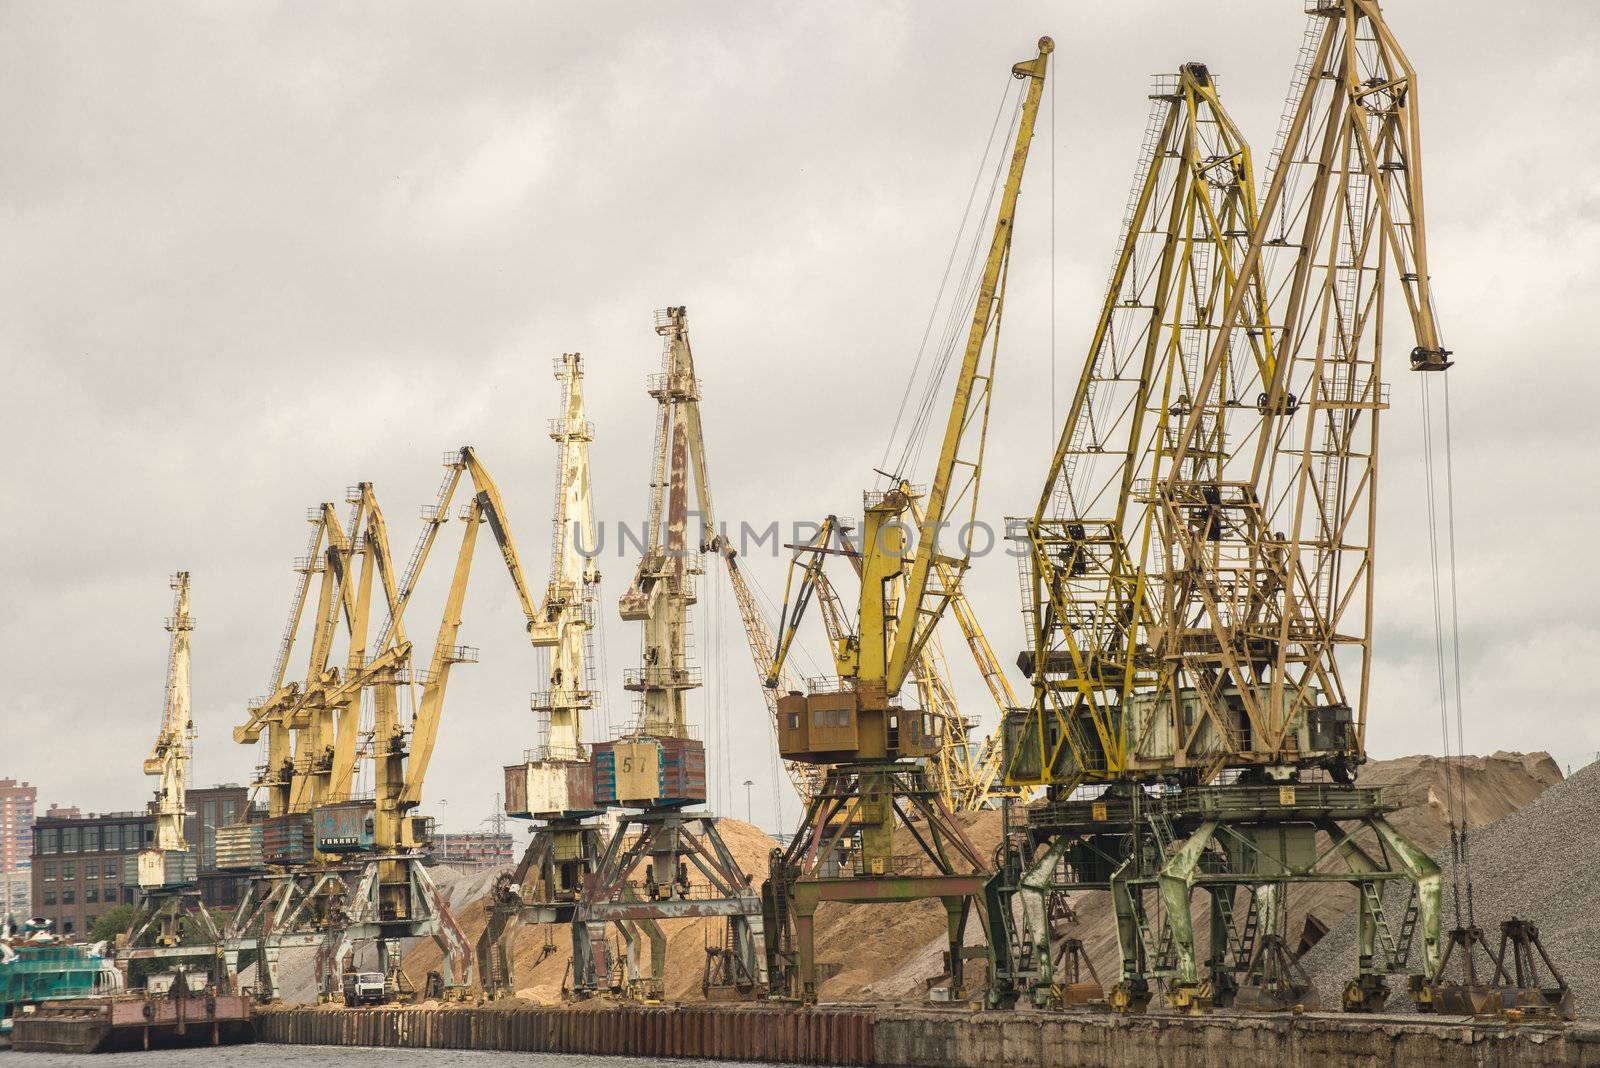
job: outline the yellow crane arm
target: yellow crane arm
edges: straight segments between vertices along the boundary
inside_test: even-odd
[[[489,525],[511,578],[529,629],[538,620],[538,610],[525,578],[525,573],[510,530],[505,521],[506,511],[497,485],[478,459],[474,450],[468,446],[462,448],[462,457],[478,495],[478,503],[483,518]]]
[[[480,523],[490,528],[514,585],[530,636],[539,616],[506,518],[504,506],[498,487],[469,445],[460,450],[460,464],[468,473],[477,492],[467,508],[466,525],[423,692],[412,725],[412,738],[403,787],[399,795],[399,808],[404,810],[420,803],[423,784],[437,738],[443,701],[452,664],[471,658],[469,653],[457,644],[463,604]]]
[[[1054,42],[1041,37],[1037,59],[1013,66],[1014,77],[1029,79],[1008,174],[998,212],[934,477],[899,610],[899,618],[889,651],[885,681],[888,694],[897,693],[922,643],[926,641],[948,601],[948,591],[927,596],[940,534],[955,508],[965,506],[968,521],[975,516],[994,367],[993,347],[985,375],[978,372],[985,343],[998,342],[998,325],[1003,304],[1005,266],[1008,262],[1016,205]],[[970,556],[970,543],[955,557],[941,556],[957,584]],[[863,587],[863,599],[880,597],[880,590]],[[882,552],[882,545],[867,545],[868,553]],[[953,481],[958,466],[964,473],[960,483]],[[970,441],[970,457],[961,455],[965,443]]]
[[[837,522],[835,516],[828,516],[822,523],[816,536],[809,545],[796,545],[790,562],[780,614],[777,641],[764,684],[769,688],[778,688],[780,677],[797,634],[800,621],[813,596],[817,593],[819,579],[822,575],[822,563]],[[848,674],[841,663],[841,674]],[[836,648],[834,657],[840,656]],[[834,638],[830,630],[830,642]]]
[[[483,499],[480,495],[469,504],[463,536],[451,584],[446,599],[421,701],[412,722],[412,737],[404,784],[399,796],[399,808],[404,810],[420,803],[422,787],[437,737],[442,706],[451,666],[462,659],[462,652],[456,643],[461,621],[461,614],[479,526],[483,521]]]

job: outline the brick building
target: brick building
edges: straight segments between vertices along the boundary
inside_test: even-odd
[[[52,805],[49,811],[36,819],[31,870],[32,914],[56,920],[59,933],[86,936],[98,916],[118,904],[134,901],[137,887],[125,884],[124,861],[154,841],[154,818],[150,811],[81,815],[78,808]],[[215,870],[215,829],[241,819],[249,806],[248,789],[235,783],[189,789],[185,796],[190,814],[185,822],[185,838],[195,855],[200,890],[207,907],[236,905],[247,879]]]
[[[428,851],[438,863],[472,870],[511,865],[519,858],[513,857],[513,839],[509,832],[480,832],[456,834],[440,832],[436,835]]]
[[[0,778],[0,918],[10,915],[20,919],[31,915],[31,854],[37,789],[29,783]]]
[[[185,826],[185,838],[196,855],[197,868],[202,897],[208,907],[236,905],[247,879],[234,874],[218,872],[215,863],[216,829],[242,820],[249,809],[248,788],[231,783],[204,788],[191,788],[186,793],[186,805],[190,813]]]
[[[120,903],[133,901],[135,889],[123,883],[125,862],[154,839],[154,818],[146,812],[133,811],[69,816],[57,814],[72,810],[52,808],[50,812],[35,819],[32,860],[33,914],[55,920],[58,933],[79,938],[88,934],[98,916]]]

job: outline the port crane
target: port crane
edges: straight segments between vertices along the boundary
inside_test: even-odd
[[[1113,882],[1123,937],[1131,942],[1147,891],[1161,894],[1169,958],[1175,1000],[1205,1002],[1216,990],[1201,972],[1178,886],[1208,892],[1219,915],[1236,881],[1252,886],[1250,911],[1278,909],[1279,887],[1334,875],[1351,884],[1358,898],[1358,960],[1341,998],[1346,1011],[1374,1011],[1388,999],[1387,975],[1409,975],[1413,996],[1426,1006],[1440,951],[1440,872],[1425,852],[1388,822],[1380,793],[1351,783],[1365,755],[1373,607],[1379,419],[1389,404],[1382,363],[1385,310],[1394,296],[1411,330],[1410,369],[1424,376],[1452,366],[1435,317],[1427,264],[1415,71],[1372,0],[1323,0],[1312,7],[1311,53],[1297,80],[1242,270],[1263,272],[1269,292],[1276,351],[1250,407],[1229,406],[1221,380],[1226,336],[1214,339],[1157,505],[1176,574],[1165,605],[1175,652],[1189,662],[1195,685],[1180,691],[1217,730],[1220,765],[1239,769],[1238,783],[1189,790],[1172,804],[1188,839],[1154,866],[1131,862]],[[1259,939],[1243,977],[1257,1000],[1305,985],[1273,962],[1282,946]],[[1282,845],[1261,857],[1229,856],[1229,841],[1271,837]],[[1406,887],[1406,903],[1398,914],[1387,912],[1380,888],[1390,881]],[[1204,813],[1206,788],[1222,791],[1234,811]],[[1343,870],[1319,868],[1313,856],[1320,845],[1341,854]],[[1235,292],[1222,315],[1225,329],[1237,324],[1245,297]],[[1413,940],[1421,950],[1422,976],[1407,964]]]
[[[955,592],[969,559],[971,546],[940,544],[938,531],[959,528],[975,516],[1006,276],[1018,197],[1054,42],[1041,37],[1036,57],[1013,65],[1010,73],[1023,84],[1015,134],[938,457],[914,546],[907,546],[905,517],[918,493],[901,472],[892,475],[888,489],[865,495],[860,592],[853,629],[856,643],[835,649],[836,677],[780,697],[780,752],[784,757],[829,766],[823,787],[811,801],[790,847],[775,857],[763,891],[769,970],[774,988],[811,1003],[818,995],[812,931],[816,909],[823,900],[862,903],[940,898],[948,917],[950,996],[965,997],[965,928],[974,904],[980,902],[992,871],[951,817],[918,761],[938,753],[942,743],[936,718],[896,702]],[[923,851],[914,870],[895,855],[894,834],[899,825]],[[987,930],[988,920],[980,904],[979,919]]]
[[[397,597],[386,523],[371,483],[359,483],[346,491],[351,513],[348,523],[341,523],[335,505],[326,501],[306,512],[312,529],[305,554],[295,560],[296,588],[270,678],[270,696],[252,703],[245,722],[234,729],[235,742],[254,745],[265,734],[267,752],[254,784],[266,797],[269,818],[305,813],[323,802],[347,799],[357,758],[360,710],[356,703],[372,676],[399,664],[410,654],[402,630],[392,630],[369,663],[368,637],[374,576],[379,576],[392,617]],[[318,580],[305,679],[286,680],[288,666],[307,610],[313,575]],[[348,654],[344,672],[330,662],[341,615],[348,635]]]
[[[1042,1006],[1059,996],[1047,899],[1056,891],[1109,888],[1109,872],[1132,846],[1123,809],[1133,812],[1141,790],[1135,764],[1166,770],[1173,752],[1194,753],[1202,781],[1215,774],[1213,737],[1190,717],[1173,714],[1172,691],[1183,687],[1188,665],[1181,657],[1164,664],[1157,652],[1167,562],[1152,490],[1171,464],[1182,420],[1196,398],[1202,364],[1230,294],[1242,293],[1241,324],[1225,351],[1235,363],[1270,361],[1272,337],[1261,318],[1266,303],[1259,276],[1240,271],[1256,217],[1250,149],[1222,105],[1211,72],[1192,62],[1157,80],[1109,283],[1036,510],[1030,519],[1010,524],[1028,551],[1019,558],[1029,646],[1018,659],[1032,682],[1031,706],[1008,715],[1005,725],[1006,781],[1047,787],[1048,803],[1027,813],[1025,829],[1007,831],[1005,860],[997,884],[1008,901],[1020,896],[1024,927],[1008,931],[1010,974],[999,975],[1000,1001],[1025,994]],[[1074,795],[1085,783],[1097,792],[1092,803]],[[1015,913],[1008,905],[1001,914],[1009,929]]]
[[[1088,522],[1093,496],[1055,496],[1061,471],[1086,450],[1100,348],[1093,348],[1033,530],[1034,706],[1008,734],[1011,778],[1051,786],[1052,804],[1030,814],[1029,838],[1046,846],[1021,881],[1041,892],[1059,869],[1079,885],[1109,885],[1116,909],[1123,971],[1110,1000],[1123,1011],[1142,1010],[1158,977],[1174,1007],[1193,1012],[1235,1000],[1265,1009],[1301,1004],[1307,992],[1280,935],[1284,889],[1299,882],[1346,882],[1358,894],[1358,966],[1342,997],[1346,1010],[1372,1010],[1387,999],[1386,975],[1405,974],[1412,941],[1420,940],[1426,975],[1438,961],[1439,871],[1430,858],[1389,824],[1379,792],[1352,784],[1353,771],[1364,760],[1378,418],[1389,402],[1380,367],[1385,298],[1397,288],[1412,328],[1411,368],[1433,374],[1450,366],[1433,315],[1426,264],[1414,73],[1374,4],[1359,0],[1317,3],[1258,211],[1252,220],[1248,177],[1232,179],[1233,221],[1219,224],[1217,192],[1195,168],[1229,155],[1248,167],[1248,150],[1187,66],[1168,110],[1214,116],[1211,141],[1198,152],[1178,146],[1186,165],[1164,180],[1150,165],[1147,184],[1186,183],[1195,211],[1159,231],[1202,303],[1150,326],[1174,337],[1185,390],[1167,414],[1152,460],[1105,499],[1133,505],[1114,523]],[[1209,896],[1212,953],[1200,959],[1189,903],[1196,890]],[[1410,887],[1402,913],[1387,912],[1381,888],[1393,881]],[[1107,784],[1095,798],[1074,798],[1069,791],[1083,782]],[[1053,503],[1060,522],[1053,533],[1040,520]],[[1426,1001],[1427,983],[1413,976],[1413,994]],[[1077,584],[1076,603],[1056,591]]]
[[[533,645],[551,648],[547,690],[533,694],[531,705],[543,724],[544,747],[525,752],[523,762],[505,768],[505,811],[510,817],[535,820],[533,835],[516,869],[495,882],[484,930],[477,944],[477,968],[485,993],[491,998],[510,991],[512,967],[507,941],[515,922],[573,925],[586,878],[591,875],[605,843],[604,830],[591,819],[600,813],[595,804],[593,766],[583,738],[583,718],[595,705],[593,637],[599,582],[588,456],[595,429],[586,416],[583,394],[584,365],[580,353],[565,353],[556,362],[555,378],[561,385],[561,417],[551,420],[549,432],[556,445],[557,489],[553,514],[550,578],[531,633]],[[574,937],[576,972],[589,975],[594,967],[582,957],[588,943]]]
[[[638,697],[637,718],[623,735],[594,745],[595,803],[624,810],[584,893],[575,932],[581,946],[575,957],[588,971],[574,969],[574,991],[581,996],[596,992],[612,971],[606,940],[607,925],[615,924],[627,943],[621,988],[624,994],[652,1001],[662,997],[666,946],[661,920],[720,917],[726,924],[717,970],[732,993],[751,997],[766,990],[760,899],[718,831],[716,815],[694,808],[707,800],[704,742],[691,736],[686,713],[686,693],[700,685],[699,671],[691,665],[687,612],[695,602],[702,553],[727,550],[718,543],[708,482],[696,376],[685,308],[677,305],[655,313],[655,332],[663,339],[662,370],[647,381],[657,412],[646,544],[629,587],[618,600],[623,620],[642,623],[642,665],[625,673],[623,686]],[[700,529],[690,531],[689,492],[692,478]],[[648,968],[640,962],[641,941],[649,944]]]
[[[329,941],[327,973],[339,976],[356,943],[369,940],[378,946],[379,969],[398,981],[400,939],[432,936],[443,952],[442,994],[459,996],[471,981],[472,951],[444,899],[428,876],[422,851],[432,837],[432,818],[415,816],[439,732],[448,684],[454,665],[477,662],[477,649],[459,643],[463,607],[481,527],[489,528],[511,580],[531,641],[539,621],[499,488],[470,445],[445,454],[447,472],[435,504],[424,510],[424,528],[411,558],[380,641],[387,641],[403,623],[404,613],[458,488],[466,481],[474,491],[460,512],[463,529],[433,648],[407,732],[390,704],[375,704],[373,755],[374,796],[370,840],[366,833],[362,805],[329,805],[318,812],[318,850],[340,850],[363,856],[362,869],[340,921],[337,938]]]
[[[399,946],[402,937],[433,937],[444,951],[443,993],[460,992],[471,978],[471,949],[423,865],[423,850],[431,838],[431,818],[414,815],[439,732],[449,679],[456,664],[475,662],[477,649],[458,643],[463,605],[481,526],[489,527],[509,573],[531,635],[537,616],[497,485],[469,445],[445,454],[446,474],[433,504],[423,508],[423,531],[396,582],[381,510],[360,504],[371,488],[351,494],[361,518],[361,538],[346,542],[330,506],[311,518],[325,534],[311,536],[314,552],[327,537],[321,564],[305,564],[273,675],[280,681],[307,598],[310,574],[322,573],[307,685],[279,684],[272,698],[257,704],[235,738],[246,743],[267,732],[270,756],[261,784],[277,802],[263,823],[276,842],[305,843],[291,855],[266,849],[260,859],[277,870],[259,877],[236,913],[229,937],[230,950],[262,949],[260,997],[273,996],[278,950],[293,946],[317,946],[319,980],[325,996],[336,994],[340,974],[358,943],[374,943],[393,994],[400,991]],[[430,660],[417,669],[405,631],[405,613],[460,486],[471,485],[473,494],[460,511],[463,531]],[[324,666],[340,614],[351,630],[351,665],[360,657],[365,666],[344,676]],[[372,760],[373,799],[351,799],[341,751]],[[373,584],[381,581],[389,613],[375,640],[367,644]],[[372,739],[364,748],[354,736],[365,690],[371,690]],[[307,733],[289,760],[282,761],[296,723]],[[399,699],[404,691],[413,711],[407,723]],[[334,724],[329,713],[345,708],[345,724]],[[364,557],[359,575],[349,565],[357,553]]]
[[[315,807],[348,800],[357,763],[365,755],[359,743],[363,693],[371,692],[380,719],[394,707],[397,682],[409,668],[411,648],[401,628],[392,628],[381,641],[368,644],[374,584],[379,582],[392,615],[398,601],[386,523],[371,483],[357,483],[345,492],[351,511],[348,523],[341,523],[333,503],[325,502],[306,511],[311,530],[306,553],[295,560],[296,584],[287,623],[272,668],[269,697],[252,702],[245,722],[234,728],[235,742],[257,745],[264,737],[266,754],[253,784],[267,799],[265,819],[217,829],[218,867],[254,873],[250,884],[228,926],[226,941],[230,972],[237,970],[238,953],[246,949],[257,949],[257,997],[269,1001],[278,989],[277,964],[282,948],[325,947],[357,871],[341,854],[315,852],[311,823]],[[285,681],[289,663],[304,620],[314,575],[318,579],[305,680]],[[330,661],[341,615],[349,638],[344,671]],[[331,978],[320,975],[325,990]]]
[[[144,773],[159,778],[154,807],[155,825],[154,840],[135,859],[137,895],[124,935],[118,941],[116,957],[124,967],[134,959],[212,957],[214,981],[225,988],[227,981],[222,954],[222,932],[203,901],[198,885],[195,853],[186,838],[186,793],[193,750],[194,728],[191,711],[190,638],[194,625],[189,602],[190,574],[185,571],[173,574],[170,585],[174,592],[173,612],[164,625],[170,636],[163,717],[157,737],[143,764]],[[192,929],[186,936],[185,923]]]

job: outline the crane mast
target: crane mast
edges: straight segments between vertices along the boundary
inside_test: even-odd
[[[547,689],[533,694],[532,708],[542,721],[543,746],[526,752],[523,763],[505,767],[506,814],[537,821],[518,868],[495,881],[484,929],[476,945],[479,976],[485,992],[492,996],[511,991],[512,962],[508,935],[517,922],[572,925],[582,889],[604,847],[603,830],[587,820],[595,814],[593,766],[583,739],[583,716],[596,702],[590,648],[600,574],[591,551],[596,547],[588,456],[595,429],[586,417],[583,395],[584,364],[579,353],[564,353],[556,362],[555,377],[561,385],[561,416],[550,421],[549,433],[556,446],[556,492],[553,512],[550,574],[545,596],[529,631],[533,646],[551,649]],[[579,976],[593,972],[584,943],[574,928],[574,958]]]
[[[194,628],[189,607],[190,574],[185,571],[174,574],[171,585],[175,592],[173,613],[164,626],[171,635],[162,725],[152,749],[143,764],[145,774],[158,776],[154,850],[164,854],[188,852],[189,846],[185,837],[186,803],[185,796],[192,754],[193,729],[190,686],[190,634]]]
[[[545,738],[549,757],[580,761],[585,755],[582,739],[582,717],[593,706],[592,667],[586,655],[593,623],[593,608],[600,575],[593,555],[586,555],[583,548],[596,546],[588,461],[589,444],[593,439],[593,426],[585,417],[582,382],[584,374],[581,354],[563,354],[555,374],[562,387],[562,416],[550,422],[550,435],[557,445],[558,485],[553,521],[550,580],[531,635],[534,645],[552,649],[548,693],[535,701],[536,710],[549,717]]]
[[[623,620],[643,622],[643,664],[627,674],[624,687],[640,695],[639,732],[657,738],[687,738],[686,692],[700,685],[698,672],[690,669],[688,655],[688,608],[696,602],[695,579],[701,572],[698,555],[710,547],[713,532],[698,407],[699,396],[684,308],[675,306],[657,314],[656,332],[665,338],[661,373],[651,378],[648,391],[658,404],[647,543],[631,584],[618,601]],[[699,506],[697,544],[690,549],[688,495],[691,470]]]
[[[137,894],[122,936],[117,941],[116,959],[125,967],[135,958],[183,960],[188,966],[206,958],[217,990],[230,990],[230,978],[224,955],[222,933],[207,908],[198,886],[196,854],[185,837],[186,799],[194,739],[190,683],[190,635],[194,628],[189,601],[190,573],[182,570],[171,577],[170,586],[174,593],[172,614],[164,622],[170,636],[162,723],[151,750],[143,762],[144,773],[159,778],[154,807],[154,841],[135,858]]]

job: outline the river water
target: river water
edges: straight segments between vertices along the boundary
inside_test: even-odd
[[[389,1049],[257,1044],[228,1047],[87,1055],[0,1051],[0,1065],[4,1068],[47,1068],[70,1065],[80,1068],[289,1068],[429,1068],[440,1065],[452,1068],[643,1068],[658,1068],[665,1063],[685,1068],[711,1068],[753,1068],[757,1066],[724,1061],[656,1060],[622,1057],[452,1050]]]

